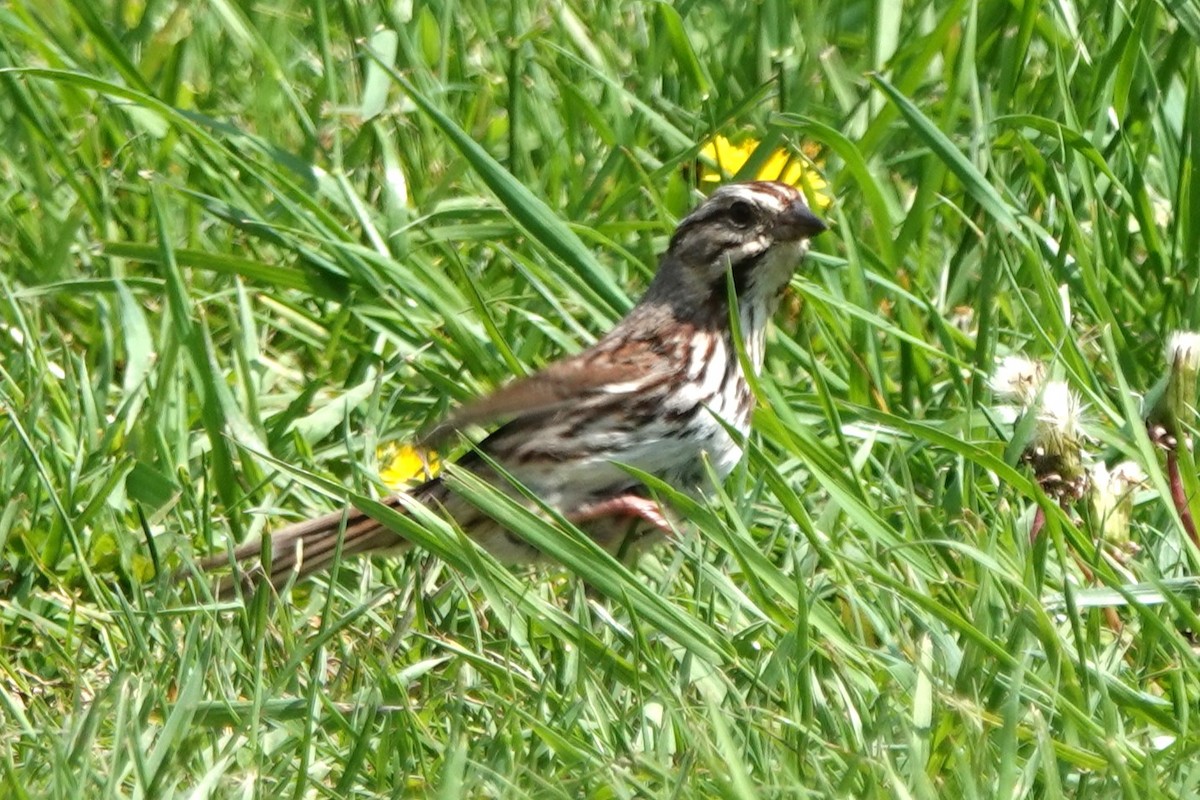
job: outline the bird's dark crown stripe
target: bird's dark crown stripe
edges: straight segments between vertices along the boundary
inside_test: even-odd
[[[746,184],[746,186],[754,191],[763,193],[771,196],[785,206],[799,198],[799,193],[791,187],[781,183],[775,182],[758,181]]]

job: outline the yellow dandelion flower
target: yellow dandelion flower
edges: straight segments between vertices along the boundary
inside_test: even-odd
[[[803,191],[815,210],[825,210],[832,202],[827,181],[814,169],[801,160],[782,148],[771,153],[755,175],[755,179],[778,181],[795,187]],[[738,173],[753,156],[759,144],[758,140],[748,138],[736,145],[726,137],[717,135],[700,149],[700,179],[702,184],[716,184]]]
[[[718,135],[703,146],[700,152],[701,160],[701,182],[716,184],[740,171],[751,157],[758,145],[758,140],[749,139],[738,145],[733,144],[728,138]],[[710,167],[708,161],[715,165],[715,170]]]
[[[384,465],[380,471],[380,478],[392,491],[400,491],[416,480],[424,481],[436,476],[440,469],[440,461],[436,452],[422,453],[412,446],[407,444],[400,445],[393,443],[379,449],[377,456]]]

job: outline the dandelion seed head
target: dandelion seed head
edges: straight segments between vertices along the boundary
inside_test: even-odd
[[[1128,543],[1130,522],[1132,515],[1134,489],[1146,482],[1147,476],[1139,465],[1131,461],[1124,461],[1110,468],[1103,462],[1096,463],[1090,471],[1090,501],[1093,517],[1098,527],[1098,535],[1106,542],[1123,546]]]
[[[1034,402],[1045,376],[1044,364],[1021,356],[1007,356],[999,361],[989,383],[995,394],[1006,401],[1017,402],[1024,406],[1029,406]]]
[[[1064,381],[1050,381],[1042,388],[1038,416],[1038,443],[1048,451],[1061,454],[1068,449],[1078,449],[1083,438],[1081,423],[1083,405],[1079,397]]]
[[[1185,380],[1188,376],[1193,382],[1200,371],[1200,332],[1188,331],[1175,331],[1169,336],[1166,351],[1167,364],[1173,369],[1184,374]]]

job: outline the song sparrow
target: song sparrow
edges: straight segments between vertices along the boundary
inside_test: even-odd
[[[683,490],[699,490],[706,477],[701,454],[706,454],[716,474],[724,479],[740,458],[741,449],[722,422],[744,435],[749,427],[753,399],[732,341],[727,285],[732,280],[745,348],[756,374],[763,364],[765,329],[783,290],[808,247],[808,239],[826,229],[795,188],[774,181],[724,185],[683,219],[673,234],[656,275],[641,301],[598,343],[456,411],[426,438],[436,438],[471,425],[505,419],[504,423],[458,462],[503,490],[505,484],[480,457],[479,450],[612,553],[638,537],[670,530],[660,508],[619,464],[631,465]],[[400,536],[355,508],[283,528],[271,535],[270,581],[278,587],[295,572],[300,578],[331,565],[340,540],[342,556],[396,552],[408,546]],[[450,516],[469,535],[503,561],[522,562],[538,556],[526,542],[490,519],[434,478],[408,494]],[[234,550],[235,562],[260,556],[261,543],[257,539]],[[229,562],[229,554],[209,558],[201,565],[207,568]]]

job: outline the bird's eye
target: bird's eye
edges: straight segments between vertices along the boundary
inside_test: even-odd
[[[734,202],[729,206],[728,215],[731,222],[736,226],[740,228],[746,228],[753,224],[756,218],[755,210],[750,203],[740,200]]]

